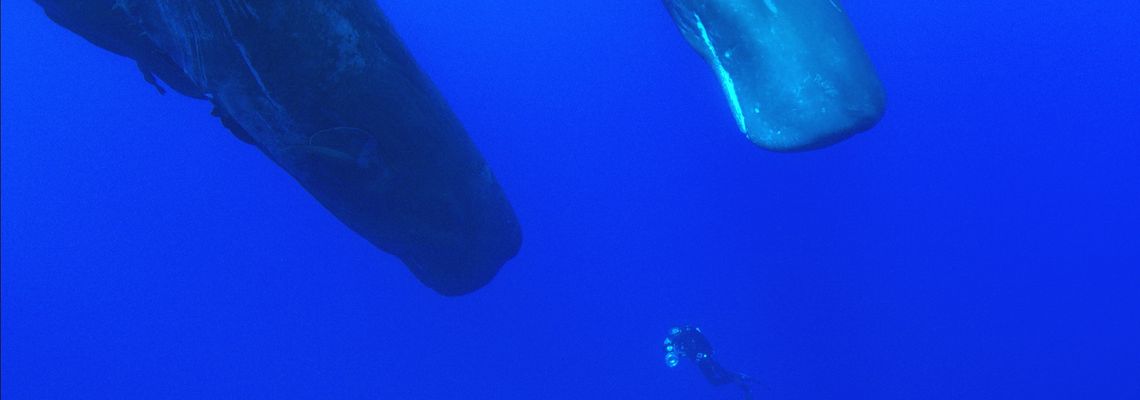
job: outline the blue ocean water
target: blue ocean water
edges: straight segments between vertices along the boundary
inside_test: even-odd
[[[757,378],[756,399],[986,399],[995,398],[1140,399],[1140,92],[1140,3],[1114,0],[1089,3],[844,1],[889,95],[888,114],[876,128],[827,149],[786,155],[759,150],[738,133],[713,74],[682,39],[660,2],[435,2],[384,0],[381,5],[487,158],[517,211],[525,235],[522,249],[490,285],[468,296],[447,299],[424,287],[399,262],[346,229],[271,161],[224,130],[203,102],[157,91],[144,82],[133,62],[98,48],[49,21],[32,1],[2,2],[2,199],[2,368],[0,392],[4,399],[329,398],[458,399],[735,399],[739,391],[709,386],[692,365],[666,368],[660,342],[673,324],[698,323],[715,346],[722,365]]]

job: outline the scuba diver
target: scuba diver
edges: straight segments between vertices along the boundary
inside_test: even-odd
[[[664,341],[665,359],[667,365],[672,368],[677,366],[682,358],[687,359],[695,363],[707,380],[713,385],[719,386],[727,384],[735,384],[741,387],[745,394],[745,399],[751,399],[751,386],[754,382],[749,376],[727,370],[713,359],[713,350],[710,344],[698,327],[690,325],[671,328],[669,335]]]

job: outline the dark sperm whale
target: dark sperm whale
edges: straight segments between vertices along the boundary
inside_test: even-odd
[[[339,220],[376,246],[400,258],[421,282],[444,295],[461,295],[483,287],[520,248],[521,234],[516,216],[489,167],[435,87],[420,69],[373,0],[244,1],[240,0],[37,0],[52,20],[102,48],[135,60],[147,81],[158,86],[159,80],[178,93],[212,102],[215,116],[238,138],[252,144],[292,176]]]

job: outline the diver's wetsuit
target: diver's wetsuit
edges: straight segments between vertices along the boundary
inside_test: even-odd
[[[701,332],[699,328],[691,325],[672,328],[669,335],[664,342],[664,348],[666,352],[666,362],[668,366],[675,367],[679,362],[679,358],[685,358],[695,363],[707,380],[713,385],[738,384],[745,392],[746,398],[751,398],[750,386],[753,380],[747,375],[727,370],[713,359],[713,350],[711,345]]]

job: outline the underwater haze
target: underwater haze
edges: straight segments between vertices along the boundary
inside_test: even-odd
[[[1013,1],[990,3],[851,0],[842,3],[887,93],[886,113],[876,127],[822,149],[784,154],[760,149],[740,133],[716,75],[680,33],[662,1],[379,1],[393,26],[463,125],[510,201],[522,231],[521,249],[485,287],[459,297],[442,296],[419,282],[404,264],[347,228],[272,160],[222,127],[207,103],[172,93],[160,96],[130,59],[103,50],[48,19],[35,1],[0,2],[0,140],[0,396],[6,399],[200,399],[259,398],[416,399],[741,399],[738,388],[710,386],[692,363],[667,367],[661,342],[675,325],[699,325],[725,368],[751,375],[755,399],[1139,399],[1140,395],[1140,49],[1140,2],[1118,0],[1090,3]]]

